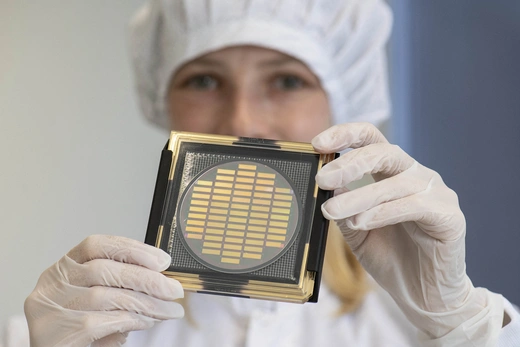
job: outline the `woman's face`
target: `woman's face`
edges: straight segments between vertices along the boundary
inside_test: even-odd
[[[176,73],[171,82],[168,97],[169,114],[172,126],[175,130],[292,141],[308,142],[316,135],[330,126],[330,113],[327,97],[318,79],[302,62],[280,52],[252,46],[238,46],[213,52],[191,61],[181,67]]]

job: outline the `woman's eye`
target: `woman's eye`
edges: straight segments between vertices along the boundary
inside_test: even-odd
[[[200,76],[195,76],[190,78],[186,81],[185,86],[193,89],[202,90],[213,90],[217,88],[218,84],[218,83],[217,79],[209,75],[198,75]]]
[[[292,75],[288,75],[284,76],[280,76],[276,78],[274,83],[276,88],[282,90],[295,90],[303,88],[305,84],[304,80],[296,76]]]

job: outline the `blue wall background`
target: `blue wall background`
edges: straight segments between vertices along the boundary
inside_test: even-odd
[[[393,141],[399,144],[423,164],[439,172],[448,186],[456,191],[467,220],[467,271],[476,286],[484,286],[505,296],[511,301],[520,304],[520,68],[520,1],[516,0],[441,0],[431,1],[389,0],[395,15],[395,25],[390,47],[390,58],[394,106]]]

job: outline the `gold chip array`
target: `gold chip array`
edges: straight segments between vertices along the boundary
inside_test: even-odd
[[[183,207],[184,236],[191,249],[202,256],[204,260],[218,267],[231,268],[238,266],[252,266],[271,260],[284,249],[294,234],[298,218],[297,200],[289,183],[282,175],[267,165],[250,162],[230,162],[214,167],[203,174],[192,184],[182,203]]]

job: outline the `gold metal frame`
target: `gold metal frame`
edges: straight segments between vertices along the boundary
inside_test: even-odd
[[[231,291],[225,293],[234,293],[238,295],[254,298],[299,303],[304,303],[312,296],[315,279],[315,273],[306,270],[309,247],[309,241],[307,241],[304,251],[298,284],[292,284],[264,281],[250,280],[246,285],[237,285],[231,281],[219,280],[217,284],[222,288],[227,288]],[[236,142],[240,141],[240,138],[232,136],[202,134],[185,132],[171,132],[168,148],[172,153],[172,161],[168,178],[168,183],[174,179],[175,170],[179,156],[179,151],[182,143],[202,143],[219,145],[236,146]],[[334,159],[334,154],[322,154],[315,152],[311,144],[305,143],[282,141],[273,142],[281,148],[275,150],[316,154],[320,155],[318,170],[325,164]],[[195,292],[201,291],[212,292],[203,286],[209,282],[201,280],[199,275],[180,272],[164,271],[165,276],[174,278],[180,282],[185,290]],[[164,234],[164,226],[161,222],[157,232],[156,247],[160,247],[164,237],[170,237]],[[318,187],[316,183],[313,194],[314,199],[318,194]],[[218,290],[214,293],[223,293]]]

